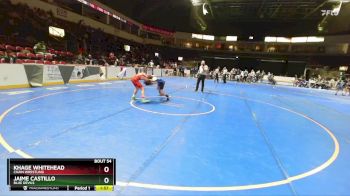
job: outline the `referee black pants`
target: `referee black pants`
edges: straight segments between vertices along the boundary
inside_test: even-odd
[[[196,87],[196,91],[198,91],[199,83],[202,82],[201,90],[203,93],[204,88],[204,84],[206,76],[207,75],[201,75],[201,73],[198,77]]]

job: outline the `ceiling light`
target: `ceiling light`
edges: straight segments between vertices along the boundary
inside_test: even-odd
[[[212,35],[203,35],[203,40],[210,40],[212,41],[216,38]]]
[[[277,37],[271,37],[269,36],[264,38],[266,39],[263,41],[268,42],[276,42],[277,41]]]
[[[204,3],[202,7],[203,13],[203,15],[207,15],[209,13],[205,6],[208,4]]]
[[[290,38],[282,37],[277,37],[277,40],[275,41],[282,43],[290,43],[291,41],[291,39]]]
[[[318,31],[321,32],[325,29],[323,27],[319,25],[318,27]]]
[[[239,37],[235,36],[226,36],[226,41],[237,41],[237,38]]]
[[[307,42],[324,42],[324,37],[320,37],[310,36],[307,38]]]
[[[201,5],[202,1],[203,0],[191,0],[191,2],[193,6],[197,6]]]
[[[306,43],[307,41],[307,37],[292,37],[291,42],[294,43]]]

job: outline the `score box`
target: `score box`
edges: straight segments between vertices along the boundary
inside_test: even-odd
[[[94,187],[108,187],[102,190],[112,191],[116,181],[115,176],[115,159],[111,158],[97,158],[93,159],[7,159],[7,183],[11,190],[64,190],[87,191],[93,191],[100,190],[102,189]]]

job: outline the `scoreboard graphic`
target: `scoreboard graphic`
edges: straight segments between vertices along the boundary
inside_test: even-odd
[[[111,158],[78,159],[16,159],[7,159],[7,183],[11,191],[113,191],[116,179],[115,178],[115,159]]]

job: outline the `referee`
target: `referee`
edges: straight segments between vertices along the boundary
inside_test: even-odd
[[[195,92],[196,91],[197,93],[199,85],[200,81],[202,84],[201,89],[202,93],[204,89],[204,84],[206,76],[209,70],[208,66],[206,65],[204,59],[203,61],[202,59],[201,64],[199,68],[197,76],[198,75],[197,81],[196,88]]]

